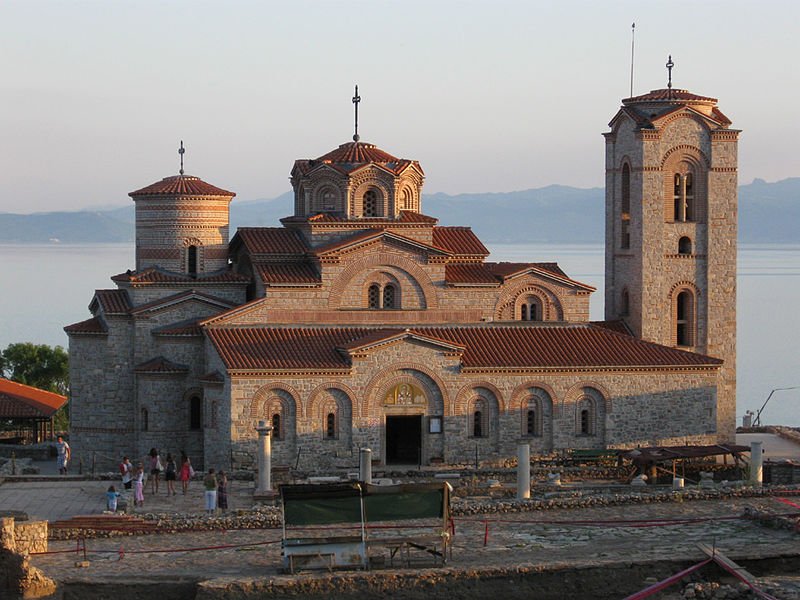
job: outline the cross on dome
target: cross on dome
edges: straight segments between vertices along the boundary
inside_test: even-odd
[[[355,93],[352,99],[355,109],[355,127],[353,139],[356,142],[358,142],[360,138],[358,134],[358,104],[360,103],[361,99],[358,93],[358,86],[356,83],[355,88]]]

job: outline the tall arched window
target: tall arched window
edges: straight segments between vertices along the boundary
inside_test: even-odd
[[[198,250],[196,246],[192,245],[187,248],[187,270],[190,275],[196,275],[198,271]]]
[[[693,346],[694,316],[694,299],[692,293],[687,290],[683,290],[678,295],[676,299],[675,314],[675,322],[676,346]]]
[[[537,298],[533,296],[529,296],[525,298],[520,306],[520,320],[527,321],[539,321],[543,320],[543,314],[541,301]]]
[[[621,196],[620,233],[620,249],[630,249],[630,167],[626,162],[622,169]]]
[[[336,200],[337,196],[335,192],[331,188],[327,188],[323,190],[321,200],[321,206],[322,210],[328,212],[336,210]]]
[[[283,438],[281,426],[281,415],[278,413],[273,414],[271,419],[272,431],[272,437],[275,439],[281,439]]]
[[[379,216],[379,195],[377,191],[372,188],[364,193],[363,200],[363,217],[375,217]]]
[[[537,412],[535,406],[529,406],[526,415],[526,435],[532,437],[537,435]]]
[[[678,248],[678,253],[681,255],[692,255],[692,243],[689,237],[684,236],[679,239]]]
[[[377,283],[370,285],[368,292],[368,308],[373,309],[380,309],[380,302],[381,298],[380,287]]]
[[[149,413],[147,408],[141,408],[141,431],[149,431]]]
[[[483,412],[480,410],[475,410],[473,414],[473,429],[472,433],[474,437],[478,438],[483,437],[484,433],[483,424]]]
[[[674,221],[678,222],[693,221],[695,209],[695,198],[694,179],[692,173],[681,174],[676,173],[674,176],[673,193],[674,209]]]
[[[383,309],[391,309],[395,308],[395,286],[389,284],[384,287],[383,292]]]
[[[401,210],[406,210],[410,211],[415,209],[413,195],[412,191],[408,188],[404,188],[402,192]]]
[[[336,417],[335,413],[331,412],[327,414],[325,424],[325,439],[336,439],[337,435],[336,422]]]
[[[630,309],[630,304],[629,293],[627,289],[623,289],[621,293],[620,302],[620,316],[628,316]]]
[[[202,428],[202,401],[200,397],[196,396],[191,396],[189,403],[189,428],[192,430],[198,430]]]
[[[580,410],[580,435],[590,435],[590,411],[587,407]]]

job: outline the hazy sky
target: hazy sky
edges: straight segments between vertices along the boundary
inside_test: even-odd
[[[178,141],[186,141],[186,171],[238,194],[239,201],[273,197],[289,189],[288,176],[295,158],[314,158],[351,139],[353,84],[360,84],[360,136],[397,156],[419,160],[426,172],[426,192],[512,191],[556,183],[589,187],[603,185],[604,143],[601,134],[629,91],[631,22],[636,21],[635,94],[666,86],[666,55],[674,56],[674,86],[720,99],[720,107],[744,133],[740,139],[740,184],[759,177],[772,181],[800,174],[794,141],[800,133],[797,117],[800,2],[686,1],[576,2],[408,0],[398,1],[70,1],[0,0],[0,212],[31,212],[126,204],[129,192],[178,171]]]

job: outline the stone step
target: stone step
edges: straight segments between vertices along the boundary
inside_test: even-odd
[[[112,515],[96,515],[76,516],[69,519],[57,521],[50,524],[50,528],[56,530],[95,530],[129,532],[153,532],[158,531],[158,526],[156,522],[152,521],[148,521],[137,517],[126,515]]]

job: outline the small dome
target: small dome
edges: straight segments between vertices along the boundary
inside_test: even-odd
[[[132,197],[141,196],[175,196],[179,195],[196,196],[222,196],[233,197],[237,194],[217,187],[205,182],[198,177],[187,175],[176,175],[167,177],[150,185],[128,194]]]
[[[342,145],[330,152],[316,159],[321,162],[332,163],[342,163],[361,164],[374,162],[375,163],[398,163],[400,160],[371,144],[362,142],[349,142]]]
[[[666,88],[664,89],[653,90],[646,94],[625,99],[622,101],[624,105],[643,103],[664,102],[685,103],[704,103],[715,104],[719,101],[716,98],[706,97],[694,94],[682,89],[670,89]]]

